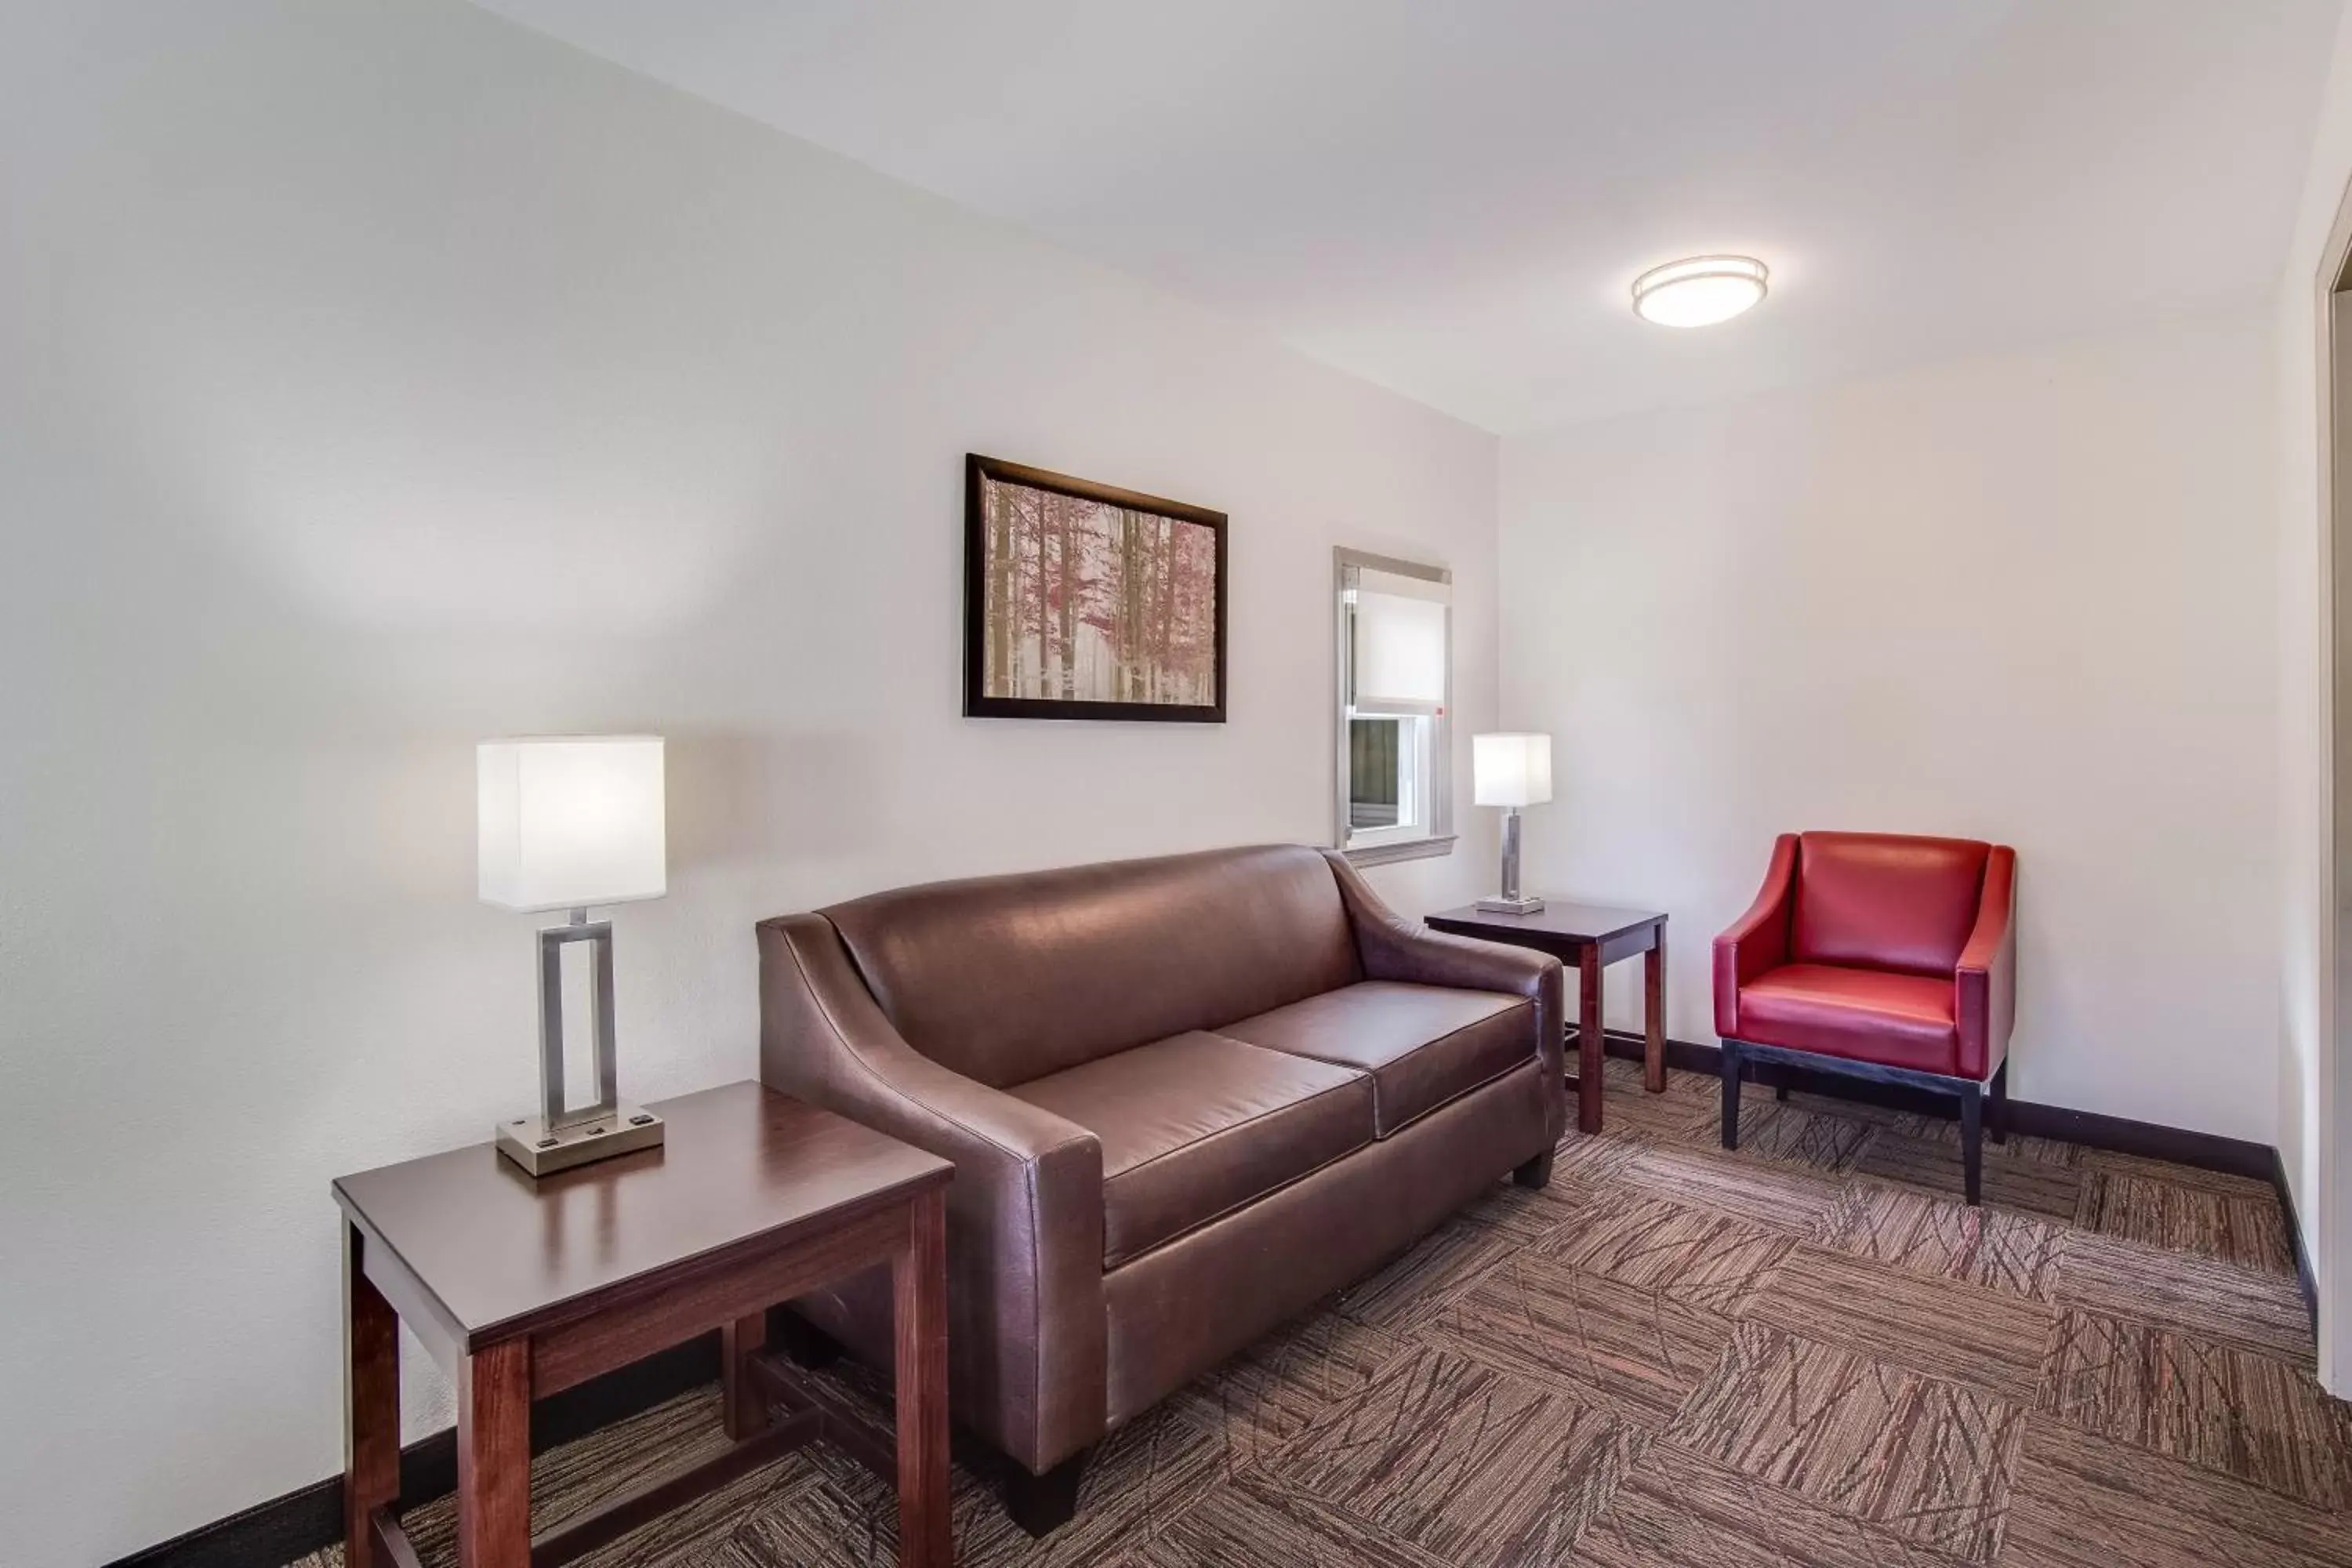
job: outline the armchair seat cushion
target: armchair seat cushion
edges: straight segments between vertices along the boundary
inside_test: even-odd
[[[1531,999],[1496,993],[1374,980],[1359,983],[1218,1027],[1222,1035],[1276,1050],[1361,1070],[1370,1076],[1375,1100],[1376,1134],[1383,1139],[1421,1116],[1530,1060],[1536,1052],[1535,1005]]]
[[[1371,1078],[1360,1071],[1208,1033],[1188,1032],[1108,1055],[1011,1088],[1006,1092],[1094,1132],[1102,1146],[1105,1268],[1113,1268],[1277,1189],[1373,1141],[1375,1094]]]
[[[1748,1041],[1949,1076],[1958,1070],[1958,1051],[1953,981],[1880,970],[1815,963],[1794,963],[1769,969],[1738,989],[1739,1035]]]

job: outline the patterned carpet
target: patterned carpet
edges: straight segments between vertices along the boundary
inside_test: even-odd
[[[958,1560],[974,1565],[1497,1567],[1540,1563],[1806,1568],[2173,1568],[2221,1563],[2352,1568],[2352,1410],[2320,1392],[2280,1210],[2265,1184],[2027,1138],[1986,1150],[1985,1207],[1962,1206],[1956,1133],[1950,1124],[1830,1101],[1751,1091],[1738,1155],[1717,1148],[1715,1081],[1675,1074],[1664,1096],[1644,1096],[1632,1064],[1611,1062],[1606,1135],[1564,1140],[1553,1185],[1538,1194],[1504,1185],[1388,1267],[1113,1436],[1095,1460],[1076,1523],[1037,1543],[1011,1525],[980,1481],[957,1474]],[[860,1568],[895,1562],[895,1502],[851,1461],[808,1449],[586,1561],[652,1568]],[[533,1489],[541,1526],[680,1458],[721,1446],[715,1390],[687,1397],[539,1461]],[[454,1562],[446,1501],[409,1516],[428,1563]]]

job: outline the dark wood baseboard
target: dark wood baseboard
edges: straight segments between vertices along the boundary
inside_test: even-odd
[[[2316,1321],[2315,1286],[2281,1156],[2269,1145],[2011,1099],[2007,1107],[2012,1131],[2272,1182],[2286,1214],[2303,1292]],[[283,1563],[342,1539],[341,1478],[336,1475],[111,1563],[107,1568],[249,1568]],[[571,1441],[718,1378],[719,1352],[715,1336],[706,1336],[542,1402],[533,1412],[533,1450]],[[1785,1075],[1789,1085],[1801,1091],[1952,1120],[1957,1112],[1952,1098],[1826,1075],[1797,1072]],[[403,1449],[401,1508],[404,1510],[455,1490],[455,1432],[445,1430]],[[1675,1069],[1719,1077],[1721,1054],[1716,1046],[1670,1038],[1665,1043],[1666,1065]],[[1644,1047],[1639,1033],[1607,1029],[1603,1045],[1609,1055],[1639,1060]],[[1759,1063],[1755,1077],[1771,1086],[1784,1081],[1779,1068]]]
[[[2273,1183],[2280,1179],[2278,1152],[2270,1145],[2011,1098],[2007,1104],[2008,1129],[2013,1132],[2069,1142],[2106,1152],[2151,1158]],[[1953,1097],[1826,1073],[1809,1073],[1758,1062],[1751,1070],[1752,1079],[1776,1088],[1784,1084],[1802,1092],[1951,1120],[1958,1115]],[[1668,1038],[1665,1053],[1669,1068],[1715,1077],[1720,1075],[1720,1052],[1716,1046]],[[1609,1055],[1637,1059],[1643,1055],[1643,1037],[1633,1031],[1605,1030],[1604,1047]]]
[[[344,1539],[342,1479],[340,1473],[115,1562],[107,1568],[273,1568]],[[538,1403],[531,1415],[531,1446],[534,1453],[577,1439],[718,1379],[720,1366],[718,1336],[707,1334]],[[404,1511],[455,1491],[457,1479],[455,1429],[444,1429],[402,1449],[400,1509]]]

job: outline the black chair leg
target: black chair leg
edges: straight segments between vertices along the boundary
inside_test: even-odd
[[[1967,1204],[1973,1206],[1980,1201],[1983,1092],[1979,1086],[1969,1084],[1960,1093],[1960,1117],[1964,1167],[1964,1192]]]
[[[1776,1102],[1785,1103],[1789,1099],[1790,1090],[1788,1084],[1784,1081],[1776,1086],[1775,1094]]]
[[[1003,1480],[1003,1500],[1008,1514],[1029,1536],[1041,1539],[1074,1518],[1081,1482],[1089,1450],[1083,1450],[1041,1475],[1032,1475],[1016,1460],[1006,1460]]]
[[[1541,1154],[1516,1168],[1513,1173],[1513,1180],[1519,1187],[1531,1190],[1539,1190],[1548,1186],[1552,1175],[1556,1150],[1548,1147]]]
[[[1722,1103],[1721,1124],[1721,1143],[1726,1150],[1737,1150],[1742,1063],[1741,1052],[1736,1041],[1724,1040],[1721,1048]]]
[[[1987,1119],[1991,1140],[1995,1144],[2005,1144],[2007,1140],[2007,1081],[2008,1063],[2004,1061],[1991,1080]]]

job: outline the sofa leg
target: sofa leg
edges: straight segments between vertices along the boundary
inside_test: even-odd
[[[1721,1143],[1726,1150],[1737,1150],[1742,1063],[1741,1053],[1736,1042],[1727,1039],[1721,1045],[1722,1106],[1721,1121]]]
[[[778,1349],[798,1367],[817,1371],[839,1359],[843,1352],[841,1345],[830,1335],[782,1304],[769,1308],[767,1318],[767,1343]]]
[[[1964,1169],[1964,1192],[1967,1205],[1979,1205],[1980,1194],[1983,1091],[1979,1086],[1970,1083],[1960,1092],[1960,1116]]]
[[[1987,1121],[1991,1141],[1997,1144],[2005,1144],[2007,1141],[2007,1079],[2008,1064],[2005,1060],[1991,1079]]]
[[[1009,1517],[1033,1538],[1042,1538],[1070,1521],[1075,1515],[1082,1477],[1089,1450],[1083,1450],[1041,1475],[1034,1475],[1017,1461],[1007,1461],[1003,1481],[1003,1501]]]
[[[1511,1176],[1516,1184],[1522,1188],[1532,1190],[1540,1190],[1548,1186],[1552,1176],[1556,1150],[1548,1147],[1542,1153],[1515,1168]]]

